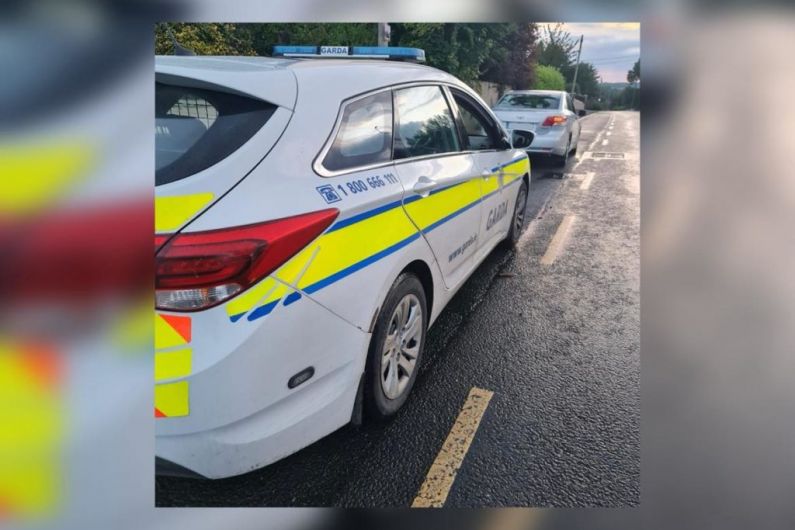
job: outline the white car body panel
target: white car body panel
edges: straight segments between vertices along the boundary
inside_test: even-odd
[[[156,187],[156,199],[213,193],[213,202],[185,220],[176,230],[191,233],[257,223],[332,208],[340,209],[338,217],[320,237],[251,289],[213,308],[191,312],[156,311],[166,317],[189,317],[191,333],[184,345],[159,348],[156,327],[156,358],[186,345],[192,352],[190,375],[157,381],[157,386],[188,382],[189,413],[156,419],[156,456],[212,479],[244,473],[283,458],[350,422],[368,351],[373,323],[394,281],[409,265],[427,271],[430,288],[430,325],[481,261],[507,233],[521,181],[529,182],[529,163],[523,151],[509,148],[484,152],[467,152],[395,161],[323,175],[318,173],[316,160],[331,137],[347,100],[364,93],[413,84],[454,86],[488,108],[470,88],[448,74],[427,67],[391,61],[329,60],[276,60],[261,58],[156,58],[158,82],[211,85],[262,98],[280,106],[263,128],[231,155],[194,176]],[[425,198],[411,191],[419,176],[433,177],[438,187]],[[468,180],[479,195],[462,207],[454,185]],[[287,380],[310,366],[315,375],[295,388],[288,388]],[[355,181],[380,182],[363,192],[344,192]],[[330,203],[318,189],[331,185],[339,199]],[[474,241],[455,259],[449,259],[456,248],[474,236]],[[507,212],[496,212],[507,202]],[[433,230],[421,224],[433,221]]]

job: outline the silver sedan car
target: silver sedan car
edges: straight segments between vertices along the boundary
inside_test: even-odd
[[[527,130],[533,132],[535,136],[530,146],[526,149],[529,154],[543,154],[554,158],[558,166],[565,166],[569,156],[575,153],[580,136],[581,126],[578,118],[584,114],[584,110],[576,111],[573,98],[567,93],[563,91],[533,90],[507,91],[493,108],[495,114],[502,121],[509,133],[515,130]]]

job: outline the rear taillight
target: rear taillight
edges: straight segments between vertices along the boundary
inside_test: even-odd
[[[559,115],[553,115],[545,118],[542,124],[542,126],[548,127],[552,126],[556,126],[565,124],[567,119],[565,116]]]
[[[224,229],[174,235],[156,254],[156,308],[177,311],[194,311],[214,306],[244,291],[278,268],[318,236],[332,223],[339,213],[338,209],[329,209],[307,214],[267,222]],[[155,243],[156,248],[163,243],[163,236],[156,236]]]

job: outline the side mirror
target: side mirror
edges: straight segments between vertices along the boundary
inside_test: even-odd
[[[499,149],[502,150],[507,150],[512,148],[512,143],[507,136],[502,136],[500,139],[499,145]]]
[[[512,147],[519,149],[524,149],[528,148],[531,144],[534,138],[534,133],[529,131],[516,129],[512,131]]]
[[[580,117],[582,117],[586,116],[586,110],[582,109],[581,109],[577,111],[577,115]]]

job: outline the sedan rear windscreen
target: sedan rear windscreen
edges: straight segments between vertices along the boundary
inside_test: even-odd
[[[496,108],[539,109],[558,109],[560,104],[560,97],[549,95],[527,94],[507,94],[497,103]]]
[[[264,101],[220,91],[156,83],[155,111],[156,117],[155,140],[156,186],[176,181],[197,173],[223,160],[250,139],[268,120],[276,110],[276,106]]]

